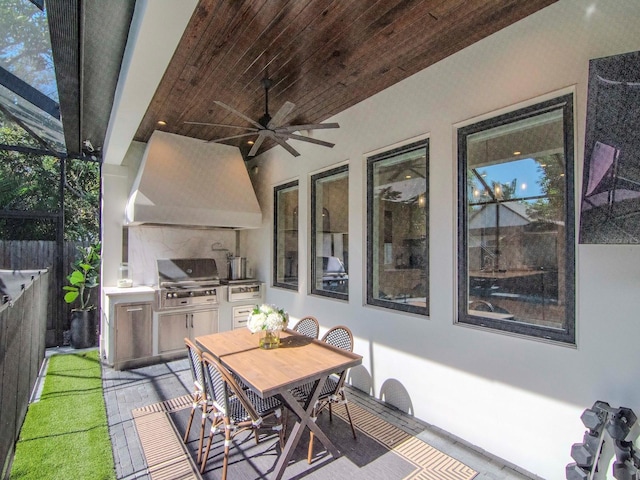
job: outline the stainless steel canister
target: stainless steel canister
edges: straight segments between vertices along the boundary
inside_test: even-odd
[[[232,280],[238,280],[246,278],[246,257],[231,257],[229,260],[229,278]]]

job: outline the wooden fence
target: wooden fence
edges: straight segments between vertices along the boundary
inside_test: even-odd
[[[58,258],[57,245],[55,241],[42,241],[0,240],[0,269],[17,270],[48,269],[49,273],[48,302],[46,312],[46,325],[45,344],[47,348],[62,345],[64,341],[63,332],[69,329],[70,312],[73,307],[64,302],[62,289],[71,270],[71,266],[77,255],[77,246],[87,246],[89,243],[73,242],[64,242],[62,258]],[[91,292],[93,301],[98,305],[100,295],[97,288]],[[62,278],[58,275],[62,267]]]
[[[0,460],[1,478],[5,478],[5,474],[9,469],[15,443],[25,417],[31,395],[45,355],[45,317],[47,309],[50,273],[45,271],[34,275],[33,280],[26,284],[23,292],[14,301],[12,306],[6,305],[0,306]]]

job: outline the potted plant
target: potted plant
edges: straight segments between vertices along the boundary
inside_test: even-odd
[[[87,348],[95,345],[95,318],[96,306],[91,301],[91,290],[99,285],[99,273],[101,258],[101,243],[97,242],[86,247],[77,247],[79,254],[73,265],[73,271],[67,278],[69,285],[62,287],[65,292],[64,299],[67,304],[79,303],[79,307],[73,309],[71,313],[71,346],[75,348]]]

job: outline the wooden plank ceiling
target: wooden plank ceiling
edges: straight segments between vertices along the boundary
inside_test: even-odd
[[[221,138],[244,132],[234,128],[190,125],[183,122],[190,121],[249,126],[245,121],[212,102],[219,100],[257,121],[264,113],[264,92],[261,79],[268,75],[274,83],[269,93],[269,111],[273,115],[286,100],[297,105],[284,123],[289,124],[318,123],[497,31],[553,3],[558,0],[273,0],[201,0],[197,7],[168,68],[136,133],[135,140],[146,142],[155,129],[206,140]],[[245,138],[224,142],[239,146],[245,156],[250,147]],[[260,153],[275,144],[265,140]],[[157,125],[160,120],[167,122],[165,126]]]

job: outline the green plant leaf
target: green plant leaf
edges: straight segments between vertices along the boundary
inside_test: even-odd
[[[83,274],[81,272],[76,270],[77,271],[72,272],[72,273],[68,278],[71,284],[74,285],[85,282],[85,278]]]
[[[78,298],[79,294],[77,291],[73,292],[74,291],[71,291],[64,295],[64,298],[65,302],[70,303],[72,303]]]

